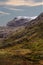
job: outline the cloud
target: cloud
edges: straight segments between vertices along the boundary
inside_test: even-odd
[[[42,2],[42,0],[24,0],[26,1],[30,2],[28,1],[38,2]]]
[[[42,0],[33,0],[36,2],[42,2]]]
[[[21,9],[19,9],[11,7],[3,7],[9,10],[21,11],[24,11]]]
[[[7,12],[0,11],[0,14],[5,15],[9,15],[11,13],[5,13]]]
[[[9,0],[7,0],[0,0],[0,2],[5,2]]]
[[[39,0],[38,1],[36,0],[6,0],[6,2],[0,2],[0,5],[7,5],[18,6],[23,5],[30,6],[34,6],[43,5],[43,2]]]

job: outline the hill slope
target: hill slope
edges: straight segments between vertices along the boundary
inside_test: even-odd
[[[11,43],[12,44],[16,42],[21,42],[21,43],[27,40],[28,42],[32,40],[33,42],[35,38],[36,40],[38,38],[39,39],[43,39],[43,13],[41,14],[35,19],[29,22],[28,22],[27,26],[23,28],[20,30],[20,29],[15,32],[14,31],[11,33],[9,35],[3,42],[6,43],[8,42],[10,44]],[[10,43],[10,41],[11,41],[11,42]]]
[[[17,65],[17,64],[22,65],[20,64],[25,65],[25,64],[27,65],[31,64],[30,65],[34,64],[35,65],[35,64],[38,65],[43,65],[43,13],[41,13],[37,18],[31,21],[27,24],[27,26],[22,29],[17,30],[15,34],[15,32],[13,32],[10,34],[9,35],[6,39],[5,37],[0,44],[0,58],[6,60],[6,61],[3,62],[6,62],[7,61],[7,64],[9,59],[9,62],[10,63],[12,63],[10,61],[12,61],[13,64],[11,64],[9,65],[14,65],[14,64]],[[19,63],[19,61],[20,61],[20,62]]]

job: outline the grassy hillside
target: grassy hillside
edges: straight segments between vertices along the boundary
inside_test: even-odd
[[[21,30],[16,31],[16,33],[14,32],[10,34],[7,38],[5,38],[1,41],[0,42],[0,61],[1,65],[7,65],[5,64],[10,65],[43,65],[43,22],[42,18],[43,16],[42,15],[36,18],[36,19],[31,21],[26,27]],[[35,23],[34,24],[34,22],[35,22]],[[2,62],[3,62],[3,63],[2,64]]]

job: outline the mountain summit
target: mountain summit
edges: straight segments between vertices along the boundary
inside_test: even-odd
[[[26,24],[33,19],[37,18],[35,17],[29,17],[23,16],[19,16],[17,17],[16,17],[11,21],[7,23],[7,26],[10,27],[16,27],[28,25]]]

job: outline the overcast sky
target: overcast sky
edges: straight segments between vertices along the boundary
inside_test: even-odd
[[[19,16],[28,16],[32,17],[33,16],[38,16],[42,11],[43,13],[43,4],[42,0],[0,0],[0,25],[4,25],[9,21],[13,19],[14,17]]]

